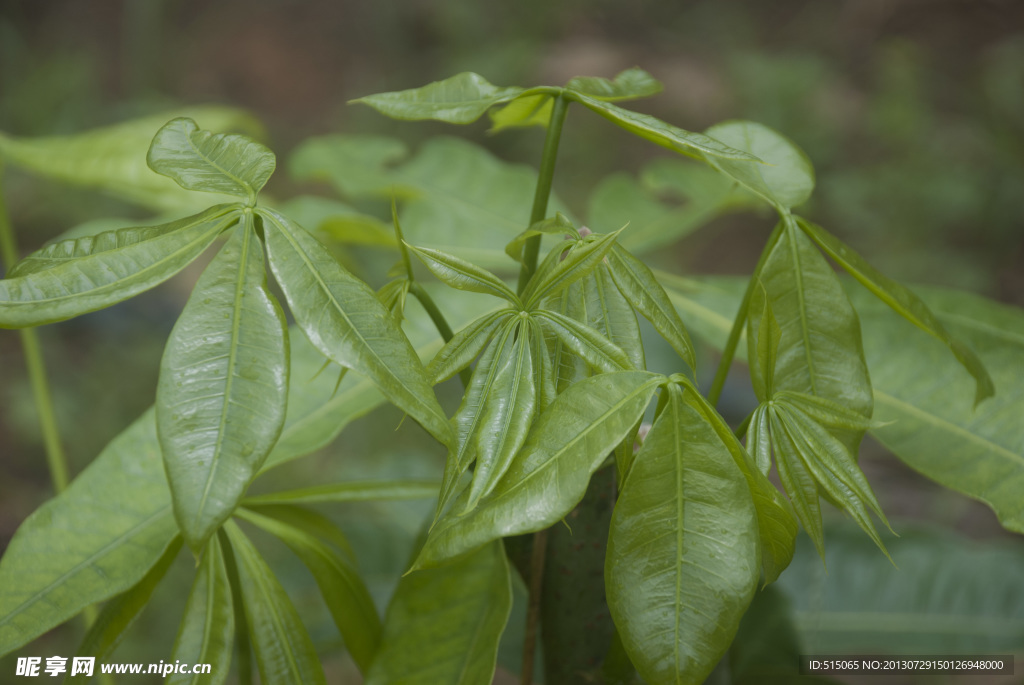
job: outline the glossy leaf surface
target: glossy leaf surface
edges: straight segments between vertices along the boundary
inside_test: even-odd
[[[431,361],[427,368],[427,375],[435,384],[446,380],[471,364],[491,339],[497,330],[513,314],[512,310],[505,309],[487,314],[472,322],[453,336]]]
[[[262,682],[286,685],[317,685],[326,683],[321,665],[311,640],[294,607],[272,571],[245,535],[232,520],[223,526],[230,540],[239,573],[240,587],[250,638]]]
[[[552,252],[531,279],[523,293],[523,298],[527,308],[531,308],[545,298],[551,297],[597,268],[614,244],[619,232],[590,237],[567,247],[556,245]],[[560,255],[556,261],[552,259],[556,253]]]
[[[420,360],[395,320],[368,286],[344,269],[322,245],[302,228],[272,210],[263,209],[259,212],[266,220],[266,241],[272,270],[288,301],[292,313],[313,344],[328,358],[371,379],[385,396],[422,425],[443,444],[451,440],[451,429],[429,383]]]
[[[464,72],[441,81],[435,82],[419,88],[365,96],[352,101],[368,105],[389,117],[404,120],[415,120],[432,119],[455,124],[464,124],[473,122],[494,105],[510,100],[523,90],[518,87],[496,87],[479,75],[471,72]]]
[[[756,514],[745,480],[711,426],[682,400],[682,391],[673,384],[669,402],[647,436],[625,482],[613,514],[605,569],[609,606],[629,657],[647,683],[702,684],[728,647],[753,594],[758,575]]]
[[[477,507],[465,515],[449,514],[434,526],[414,567],[427,568],[464,554],[498,538],[540,530],[558,521],[583,498],[591,474],[624,438],[643,413],[660,379],[657,375],[640,371],[627,371],[596,376],[576,383],[558,397],[536,421],[525,443],[492,493],[481,500]],[[459,500],[452,509],[459,512]]]
[[[519,303],[519,298],[506,284],[493,274],[485,270],[457,257],[435,250],[407,245],[408,249],[420,259],[438,279],[453,288],[497,296],[515,304]]]
[[[554,335],[564,346],[583,359],[590,365],[603,372],[630,370],[634,368],[633,362],[623,350],[589,326],[554,311],[540,311],[536,316]]]
[[[234,212],[226,213],[226,207],[216,207],[208,211],[168,225],[156,233],[143,232],[148,239],[139,241],[139,229],[122,229],[114,235],[91,239],[85,238],[49,247],[28,257],[27,274],[0,280],[0,328],[19,328],[57,322],[115,304],[154,287],[173,276],[198,257],[237,216]],[[45,262],[48,268],[37,270]]]
[[[170,121],[157,132],[147,155],[147,163],[153,171],[171,178],[185,189],[206,192],[220,193],[246,198],[251,206],[257,195],[274,171],[277,159],[268,148],[248,137],[235,134],[216,134],[200,128],[194,120],[182,117]]]
[[[508,565],[502,544],[494,541],[469,555],[440,569],[416,570],[402,578],[388,609],[381,648],[367,677],[367,685],[390,685],[394,683],[409,685],[487,685],[493,680],[499,639],[508,619],[512,604],[512,591]]]
[[[21,524],[0,561],[0,654],[7,654],[82,611],[85,607],[107,599],[136,585],[159,559],[175,536],[176,528],[171,510],[169,493],[157,442],[153,414],[149,411],[118,437],[81,473],[61,495],[45,503]]]
[[[234,509],[280,435],[285,417],[288,383],[288,355],[285,318],[279,305],[267,289],[262,246],[249,220],[237,228],[202,275],[169,338],[162,361],[156,406],[158,432],[173,498],[175,515],[189,545],[196,553]]]

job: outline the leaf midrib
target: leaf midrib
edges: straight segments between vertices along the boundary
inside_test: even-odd
[[[238,177],[219,164],[213,161],[212,157],[205,154],[201,151],[192,138],[192,133],[202,133],[197,129],[191,132],[184,132],[186,140],[196,155],[205,161],[212,167],[241,186],[246,191],[246,196],[251,199],[255,197],[256,191],[254,187],[247,182]],[[209,134],[204,142],[212,140],[218,136]],[[222,135],[219,139],[223,140],[227,137]]]

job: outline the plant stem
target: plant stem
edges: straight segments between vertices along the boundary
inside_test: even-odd
[[[568,102],[562,95],[558,95],[554,100],[550,121],[548,125],[530,219],[530,225],[543,220],[546,216],[562,129],[568,108]],[[522,266],[519,277],[517,292],[521,295],[530,278],[536,270],[541,240],[541,236],[534,236],[527,239],[524,248]]]
[[[548,530],[542,530],[534,534],[530,562],[529,596],[525,630],[520,685],[531,685],[533,678],[538,628],[540,616],[542,588],[543,583]]]
[[[39,418],[50,475],[55,492],[59,494],[65,490],[69,481],[67,462],[58,429],[43,356],[38,336],[34,329],[26,328],[19,331],[29,377]],[[4,264],[5,273],[9,273],[17,261],[18,250],[3,198],[3,188],[0,184],[0,258]],[[0,178],[4,170],[0,166]]]
[[[719,365],[707,397],[712,406],[716,406],[720,397],[740,339],[747,318],[750,301],[754,287],[758,280],[761,271],[769,255],[781,236],[785,224],[780,221],[770,235],[757,264],[751,276],[725,345]]]
[[[429,294],[419,282],[410,280],[409,291],[420,303],[430,317],[445,343],[449,342],[455,335],[439,308]],[[468,388],[471,377],[471,370],[466,368],[459,372],[460,379],[464,388]]]

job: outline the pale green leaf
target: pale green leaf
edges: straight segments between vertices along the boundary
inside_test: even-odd
[[[605,101],[617,101],[637,99],[658,94],[663,90],[663,85],[647,72],[634,66],[617,74],[613,80],[600,77],[574,77],[567,83],[566,88]]]
[[[321,244],[301,227],[272,210],[260,209],[260,214],[266,221],[266,240],[272,270],[288,301],[292,313],[313,344],[328,358],[371,379],[385,396],[422,425],[444,445],[451,440],[451,427],[432,390],[420,360],[395,320],[368,286],[343,268]]]
[[[549,262],[551,268],[539,268],[529,282],[523,293],[523,299],[528,309],[533,307],[543,299],[552,297],[566,287],[584,277],[602,263],[604,259],[615,243],[620,231],[608,234],[589,236],[585,239],[574,242],[568,246],[558,245],[553,248],[552,255],[559,254],[558,259]]]
[[[232,595],[219,536],[212,536],[199,562],[172,653],[172,660],[193,664],[200,663],[211,665],[211,672],[207,674],[171,674],[164,685],[219,685],[226,680],[231,662],[235,628]]]
[[[406,244],[407,248],[415,254],[430,270],[437,278],[449,286],[457,289],[493,295],[505,299],[515,305],[519,305],[519,298],[501,279],[484,269],[452,255],[428,248],[419,248]]]
[[[229,517],[275,444],[284,424],[288,385],[288,341],[283,311],[267,289],[262,245],[253,228],[251,214],[247,213],[244,225],[238,227],[202,275],[169,338],[162,361],[156,404],[158,432],[174,503],[175,516],[189,546],[197,553],[225,519]]]
[[[506,128],[514,127],[547,126],[550,121],[554,102],[553,95],[546,93],[537,93],[520,95],[500,108],[490,110],[489,114],[492,124],[489,133],[496,133]]]
[[[389,224],[374,216],[360,212],[348,205],[337,200],[316,196],[302,195],[281,203],[275,203],[275,209],[302,226],[308,227],[313,232],[320,232],[338,243],[373,247],[394,248],[397,244],[392,228]]]
[[[336,134],[306,139],[291,155],[288,162],[289,173],[298,180],[331,181],[345,196],[356,197],[371,195],[404,197],[415,190],[407,188],[397,180],[389,166],[408,156],[408,148],[401,140],[383,136],[349,136]]]
[[[814,169],[806,154],[792,141],[768,127],[755,122],[735,120],[719,123],[705,131],[707,135],[727,145],[751,154],[764,163],[760,164],[739,163],[729,159],[708,157],[709,163],[768,201],[783,208],[790,208],[801,204],[809,198],[815,184]]]
[[[547,235],[560,235],[566,238],[573,237],[579,239],[581,234],[569,218],[560,212],[556,212],[555,216],[534,223],[506,245],[505,250],[506,254],[517,262],[522,263],[525,244],[532,237]]]
[[[274,171],[277,159],[268,148],[246,136],[234,134],[217,134],[199,128],[194,120],[183,117],[168,121],[155,135],[147,156],[147,163],[153,171],[170,178],[188,190],[226,194],[246,198],[251,206],[257,195]]]
[[[643,413],[662,377],[642,371],[625,371],[597,376],[576,383],[558,397],[536,421],[524,445],[495,489],[465,516],[450,513],[434,526],[414,568],[428,568],[467,553],[490,541],[503,537],[537,531],[552,525],[565,515],[582,499],[591,475],[626,436]],[[451,511],[459,511],[458,500]]]
[[[671,398],[648,435],[626,479],[612,518],[605,572],[609,607],[625,648],[640,675],[648,682],[701,685],[727,649],[752,598],[758,577],[758,543],[757,518],[746,481],[711,426],[682,400],[682,390],[671,384]]]
[[[511,579],[503,546],[498,540],[441,569],[416,570],[403,577],[391,601],[385,621],[382,645],[367,677],[367,685],[486,685],[494,678],[499,639],[506,625],[512,605]]]
[[[165,230],[147,235],[147,240],[132,242],[139,237],[138,229],[122,229],[117,235],[91,240],[87,238],[52,246],[26,258],[35,264],[44,259],[49,267],[42,270],[30,269],[27,275],[0,280],[0,328],[19,328],[56,322],[109,306],[152,288],[173,276],[194,260],[216,239],[220,232],[237,220],[238,213],[221,206],[168,225]]]
[[[277,685],[325,685],[326,681],[320,662],[311,640],[295,608],[272,571],[242,531],[233,521],[229,520],[224,525],[238,569],[240,588],[249,634],[262,682]]]
[[[471,363],[491,339],[498,328],[515,314],[509,309],[503,309],[485,315],[472,322],[453,336],[438,353],[427,367],[427,376],[436,384],[452,377]]]
[[[245,498],[241,503],[246,506],[277,504],[305,504],[329,502],[389,501],[415,499],[431,499],[437,496],[438,490],[437,482],[431,481],[408,480],[395,480],[391,481],[352,481],[313,486],[301,489],[277,492]]]
[[[402,120],[418,120],[431,119],[456,124],[464,124],[473,122],[494,105],[509,101],[524,89],[517,87],[496,87],[479,75],[471,72],[463,72],[442,81],[434,82],[419,88],[376,94],[356,99],[351,102],[369,105],[386,116]]]
[[[609,372],[634,369],[633,362],[623,350],[592,328],[555,311],[541,310],[534,315],[560,340],[562,344],[595,368],[603,372]]]
[[[42,505],[21,524],[0,561],[0,654],[10,653],[90,606],[125,591],[139,582],[169,547],[177,531],[171,511],[170,496],[157,443],[153,413],[149,411],[110,444],[60,495]]]

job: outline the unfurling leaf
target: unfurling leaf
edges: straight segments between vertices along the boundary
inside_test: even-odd
[[[442,81],[434,82],[419,88],[369,95],[351,101],[368,105],[385,115],[399,120],[417,120],[432,119],[455,124],[466,124],[475,121],[492,106],[511,100],[524,89],[517,87],[496,87],[479,75],[471,72],[463,72]]]

